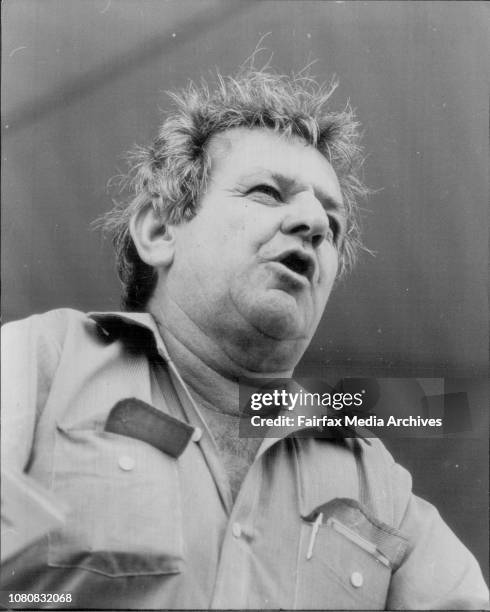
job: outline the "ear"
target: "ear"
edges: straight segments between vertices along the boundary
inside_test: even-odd
[[[153,268],[166,267],[170,266],[173,260],[175,248],[175,238],[171,225],[167,225],[163,222],[159,213],[155,211],[154,207],[150,204],[134,215],[130,221],[129,227],[130,233],[140,258],[145,263]]]

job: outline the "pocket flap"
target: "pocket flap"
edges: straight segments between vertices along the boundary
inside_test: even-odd
[[[186,447],[194,431],[193,427],[155,408],[149,404],[136,398],[127,398],[117,402],[112,409],[105,425],[105,431],[129,437],[140,440],[175,458],[179,457]]]
[[[337,498],[315,508],[308,516],[301,517],[308,522],[314,522],[322,514],[322,524],[333,529],[338,533],[348,539],[354,544],[371,554],[394,571],[401,563],[408,549],[409,541],[399,530],[376,519],[357,500],[346,498]]]

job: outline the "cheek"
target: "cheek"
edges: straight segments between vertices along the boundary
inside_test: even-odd
[[[329,260],[327,264],[327,274],[329,281],[330,288],[333,285],[339,269],[339,261],[337,251],[335,251],[333,256]]]
[[[227,213],[217,211],[214,220],[214,226],[220,230],[226,239],[230,239],[234,244],[248,251],[256,251],[264,244],[271,240],[280,231],[281,219],[281,214],[279,209],[265,206],[255,202],[244,200],[236,200],[228,202]]]
[[[320,292],[322,299],[326,300],[330,293],[337,275],[339,264],[339,260],[337,250],[329,244],[326,251],[319,260],[320,262],[320,275],[319,282],[322,289]]]
[[[332,273],[336,274],[338,268],[339,262],[339,254],[337,250],[333,244],[325,240],[320,246],[319,259],[322,268],[328,271],[331,275]]]

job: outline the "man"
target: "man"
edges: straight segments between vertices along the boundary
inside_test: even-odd
[[[358,127],[349,108],[338,114],[328,108],[332,88],[319,87],[311,80],[250,71],[233,78],[220,78],[216,91],[192,85],[174,98],[177,110],[166,118],[152,147],[138,150],[130,182],[134,195],[104,219],[113,234],[123,284],[125,312],[84,314],[62,309],[6,326],[4,333],[4,467],[24,473],[51,490],[69,509],[65,525],[10,561],[3,572],[3,590],[69,593],[75,608],[184,609],[272,608],[299,609],[443,609],[482,608],[487,590],[476,561],[444,524],[434,508],[411,494],[410,475],[394,462],[380,442],[348,438],[334,441],[296,433],[265,439],[239,437],[238,381],[242,378],[288,378],[312,339],[337,275],[351,265],[359,242],[355,200],[366,192],[358,176],[360,153]]]

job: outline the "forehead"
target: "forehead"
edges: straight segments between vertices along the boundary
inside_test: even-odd
[[[311,188],[339,201],[342,201],[340,186],[335,171],[325,157],[315,148],[299,137],[289,137],[268,129],[256,128],[236,128],[214,136],[209,146],[212,163],[212,180],[218,183],[271,178],[279,178],[288,182],[291,186]]]

